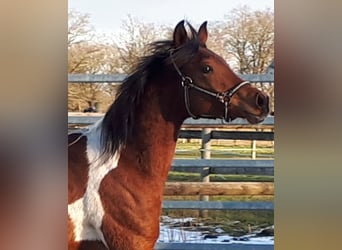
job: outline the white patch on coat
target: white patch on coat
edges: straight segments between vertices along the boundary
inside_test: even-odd
[[[74,231],[75,239],[76,242],[84,240],[98,240],[102,241],[95,229],[95,228],[87,224],[87,221],[83,218],[85,218],[85,211],[84,200],[85,199],[81,198],[76,201],[68,206],[68,213],[74,227]]]
[[[74,225],[75,241],[88,240],[100,240],[107,246],[103,235],[101,231],[101,227],[104,214],[104,210],[99,193],[99,189],[101,182],[108,172],[117,167],[119,154],[116,154],[109,160],[105,164],[101,164],[99,159],[100,153],[101,120],[85,133],[84,134],[87,138],[87,156],[89,164],[88,181],[86,191],[83,197],[68,206],[68,213]]]

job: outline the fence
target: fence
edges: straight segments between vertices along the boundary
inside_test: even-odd
[[[201,201],[163,201],[163,209],[169,209],[224,210],[274,210],[273,202],[222,202],[208,201],[207,195],[219,194],[228,195],[261,195],[259,194],[271,195],[275,192],[273,183],[256,182],[218,183],[209,183],[209,174],[229,174],[274,175],[274,160],[255,160],[255,140],[274,141],[274,131],[262,131],[262,128],[273,128],[274,124],[274,116],[268,116],[263,123],[253,126],[256,131],[237,131],[213,130],[213,128],[241,127],[251,126],[241,119],[236,119],[228,125],[220,120],[202,119],[195,120],[191,118],[187,119],[183,124],[183,128],[180,132],[179,138],[191,139],[201,139],[202,143],[201,152],[201,159],[196,160],[174,159],[171,169],[177,171],[201,173],[202,183],[167,183],[165,189],[164,194],[203,195]],[[211,143],[212,139],[229,140],[253,140],[252,160],[225,160],[211,159],[210,153]],[[273,245],[219,244],[175,243],[157,243],[156,250],[195,249],[216,249],[220,250],[229,248],[237,250],[262,249],[273,249]],[[77,74],[68,76],[69,83],[120,83],[126,76],[122,74],[114,75],[90,75]],[[92,124],[102,117],[103,114],[95,113],[71,113],[68,114],[68,124],[82,126]],[[268,83],[274,83],[274,78],[273,74],[268,74],[264,75],[242,75],[242,78],[251,82]],[[198,130],[188,129],[190,128],[195,128]]]

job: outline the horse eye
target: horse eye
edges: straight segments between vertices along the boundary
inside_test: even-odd
[[[213,71],[212,67],[207,65],[202,68],[202,72],[207,74],[208,73]]]

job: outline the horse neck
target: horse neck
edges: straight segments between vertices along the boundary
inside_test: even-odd
[[[145,175],[156,178],[160,181],[165,182],[173,158],[178,135],[181,125],[186,117],[185,109],[182,106],[183,102],[179,92],[178,93],[174,84],[164,83],[160,84],[150,84],[142,98],[142,102],[137,111],[138,116],[134,126],[132,138],[128,141],[126,146],[122,153],[131,154],[135,167]]]

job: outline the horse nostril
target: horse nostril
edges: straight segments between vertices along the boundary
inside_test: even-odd
[[[257,106],[261,108],[268,105],[268,97],[263,95],[264,94],[258,93],[256,97],[256,102]]]

